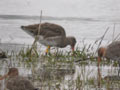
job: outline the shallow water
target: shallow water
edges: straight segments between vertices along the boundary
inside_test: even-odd
[[[39,23],[39,16],[37,19],[35,16],[40,14],[40,10],[43,10],[43,16],[51,16],[55,18],[46,17],[48,18],[41,21],[43,22],[50,22],[58,24],[64,27],[66,32],[67,36],[73,36],[77,39],[77,43],[76,47],[80,47],[80,51],[86,45],[92,44],[103,35],[107,28],[109,27],[109,29],[103,40],[101,45],[106,45],[112,41],[120,32],[120,4],[119,6],[120,1],[118,0],[62,0],[1,0],[0,3],[0,48],[4,51],[8,53],[8,55],[11,55],[18,54],[20,50],[29,46],[33,43],[34,39],[26,33],[20,29],[21,24],[22,25],[27,25],[35,23]],[[97,90],[98,88],[98,82],[97,75],[98,71],[97,64],[96,62],[90,63],[89,61],[85,61],[81,62],[83,64],[76,63],[72,63],[72,66],[68,64],[66,65],[62,65],[50,66],[44,63],[45,61],[46,60],[40,58],[38,62],[37,62],[33,64],[37,64],[34,68],[31,63],[28,67],[24,62],[26,61],[20,61],[18,57],[14,56],[6,59],[0,59],[0,73],[1,75],[5,74],[8,70],[9,67],[16,67],[19,69],[20,75],[24,76],[33,81],[33,83],[36,87],[40,87],[43,90],[69,90]],[[116,77],[117,73],[117,67],[113,67],[112,63],[108,65],[101,65],[100,69],[100,73],[102,78],[108,78],[110,74],[111,76]],[[112,81],[100,82],[103,83],[103,84],[99,90],[119,90],[120,83],[114,84],[112,78],[111,77]],[[42,45],[38,43],[38,52],[40,53],[45,51],[45,46]],[[99,42],[95,44],[93,49],[90,49],[90,52],[95,52]],[[67,51],[70,51],[70,47],[69,46],[67,47],[59,50]],[[52,49],[53,54],[55,50],[56,49]],[[79,58],[74,58],[75,60],[79,60]],[[115,28],[115,32],[113,36],[113,33],[113,32]],[[21,16],[22,15],[29,15],[27,16]],[[118,81],[115,78],[115,82]],[[5,87],[3,85],[1,89]],[[117,39],[120,40],[119,36]],[[87,81],[88,77],[90,79]],[[9,16],[9,15],[13,15],[14,16]],[[68,18],[68,17],[72,17],[73,18]],[[112,85],[109,83],[113,83],[113,84]],[[60,18],[56,18],[56,17],[60,17]],[[84,63],[88,63],[87,65]],[[39,79],[35,78],[39,77]],[[78,88],[75,86],[79,86]]]
[[[119,15],[120,17],[120,4],[119,6],[120,1],[118,0],[91,0],[93,1],[85,0],[74,0],[76,1],[70,0],[58,0],[60,1],[52,0],[53,1],[47,0],[15,0],[1,0],[0,5],[0,14],[5,14],[24,15],[28,15],[32,16],[41,14],[40,13],[40,10],[43,10],[43,15],[45,16],[62,17],[78,17],[95,18],[112,19],[120,20]]]
[[[95,40],[99,39],[105,32],[108,27],[109,27],[109,29],[103,41],[103,44],[107,43],[113,40],[113,38],[115,38],[120,32],[119,30],[120,26],[120,22],[116,21],[117,22],[113,21],[108,21],[100,20],[96,21],[80,19],[76,20],[68,20],[65,19],[61,20],[44,20],[41,22],[49,22],[58,24],[64,27],[66,32],[66,35],[69,36],[75,36],[75,37],[77,40],[77,45],[78,43],[80,47],[81,46],[83,45],[82,41],[84,40],[86,41],[84,42],[89,44],[95,42]],[[27,44],[32,44],[32,43],[34,39],[26,33],[19,27],[22,25],[27,25],[37,23],[39,23],[39,20],[29,19],[26,20],[22,19],[17,19],[17,18],[13,20],[11,19],[0,19],[0,38],[2,43],[10,43]],[[114,27],[114,23],[115,25],[115,33],[113,36]]]
[[[48,88],[51,88],[51,90],[56,89],[54,88],[58,86],[62,89],[65,89],[72,88],[72,90],[76,89],[75,88],[75,79],[76,81],[79,76],[82,81],[82,90],[87,90],[89,89],[94,90],[96,87],[97,89],[97,70],[97,63],[91,64],[92,63],[86,62],[90,64],[87,65],[75,63],[73,64],[72,69],[69,70],[70,67],[66,65],[61,65],[60,68],[52,67],[47,67],[43,65],[41,65],[42,60],[40,59],[39,63],[36,64],[40,64],[35,67],[35,73],[34,71],[35,76],[33,75],[32,68],[34,67],[29,67],[29,69],[26,65],[22,64],[15,64],[20,62],[19,61],[19,60],[15,58],[16,59],[12,58],[13,59],[8,58],[7,61],[9,62],[2,62],[5,60],[1,60],[1,70],[0,72],[2,76],[7,71],[9,67],[15,67],[19,68],[20,74],[21,75],[26,77],[33,81],[36,80],[35,82],[34,83],[37,87],[41,87],[45,90],[48,90]],[[116,37],[120,32],[119,27],[120,29],[120,22],[116,21],[117,22],[113,21],[95,20],[97,21],[89,20],[80,20],[82,19],[74,20],[67,20],[69,19],[62,20],[58,20],[54,19],[56,20],[44,20],[41,22],[50,22],[58,24],[64,27],[66,31],[67,36],[75,36],[77,40],[77,44],[76,47],[80,47],[81,48],[85,45],[93,44],[96,40],[102,36],[107,28],[109,27],[109,29],[102,43],[102,45],[106,45],[111,41],[113,40],[113,29],[115,24],[115,33],[114,37]],[[13,53],[10,52],[14,52],[15,55],[16,54],[23,48],[27,48],[29,44],[30,47],[34,40],[34,39],[26,33],[20,29],[21,24],[22,25],[26,25],[36,23],[40,22],[38,21],[40,20],[28,19],[1,19],[0,22],[0,40],[1,38],[0,48],[4,51],[8,52],[9,55],[13,54]],[[105,65],[100,67],[101,75],[102,79],[103,78],[109,75],[117,75],[117,69],[119,68],[114,67],[111,65]],[[41,51],[44,52],[45,48],[45,46],[41,45],[38,42],[38,51],[41,52]],[[89,78],[93,78],[95,84],[92,85],[92,86],[88,84],[90,82],[86,82],[87,79],[91,79]],[[70,47],[69,46],[67,47],[60,50],[66,51],[70,51]],[[95,47],[94,45],[95,50],[89,51],[91,52],[95,52],[97,45],[98,47],[98,43],[96,43]],[[106,86],[102,85],[103,90],[106,90]],[[40,80],[37,80],[36,79],[38,75],[39,79]],[[61,67],[68,67],[66,68],[61,69]],[[51,82],[51,84],[49,87],[49,83],[47,82]],[[56,49],[51,50],[54,52],[55,50]],[[42,79],[45,82],[41,82]],[[5,68],[6,70],[6,71],[4,70]],[[44,63],[44,58],[43,61]],[[74,83],[73,85],[71,84]]]
[[[61,61],[62,62],[58,61],[61,60],[60,57],[56,58],[52,58],[55,59],[56,64],[52,63],[49,61],[50,56],[48,56],[49,58],[46,58],[46,56],[41,56],[37,61],[28,63],[24,63],[28,61],[27,57],[23,58],[19,58],[19,56],[14,55],[17,54],[22,47],[26,48],[27,46],[20,44],[22,45],[16,44],[1,44],[3,48],[1,49],[6,50],[11,50],[8,52],[14,51],[14,53],[10,53],[8,54],[13,56],[6,59],[0,59],[0,74],[3,75],[8,72],[8,68],[12,67],[16,67],[19,69],[20,75],[25,77],[32,81],[35,86],[39,88],[42,88],[42,90],[48,90],[49,87],[50,89],[51,90],[55,90],[59,87],[62,90],[66,89],[69,90],[69,89],[76,90],[75,88],[77,87],[77,79],[78,81],[78,86],[81,82],[82,84],[83,85],[79,86],[83,90],[96,90],[98,87],[97,82],[98,84],[98,78],[97,80],[98,74],[97,75],[98,71],[97,63],[95,62],[83,61],[79,62],[65,63]],[[116,81],[119,82],[117,74],[118,68],[113,66],[112,62],[111,64],[107,65],[101,65],[100,70],[100,74],[102,79],[106,78],[110,76],[113,76],[112,82]],[[102,90],[106,90],[107,86],[103,84],[101,87]],[[119,86],[115,87],[110,85],[109,88],[119,88]],[[93,81],[92,85],[91,82],[91,81]],[[75,60],[77,59],[75,58],[74,58]],[[120,83],[116,84],[119,85],[119,84]],[[52,54],[54,54],[53,52]],[[110,82],[109,80],[108,82]],[[54,63],[54,60],[53,61]],[[85,64],[86,63],[88,64]]]

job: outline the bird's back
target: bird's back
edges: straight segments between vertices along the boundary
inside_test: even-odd
[[[63,27],[59,25],[51,23],[42,23],[41,26],[39,35],[45,36],[43,37],[45,38],[49,37],[62,36],[66,36],[66,35],[65,31]],[[30,33],[29,34],[31,33],[35,35],[34,36],[38,34],[39,24],[34,24],[26,26],[21,26],[22,29]]]
[[[65,32],[64,28],[59,25],[50,23],[45,23],[41,24],[41,35],[46,35],[46,37],[54,36],[58,36],[62,35],[65,36],[66,35]]]
[[[105,54],[106,58],[114,60],[120,60],[120,41],[114,41],[116,42],[111,42],[113,43],[109,44],[106,50],[106,56]]]

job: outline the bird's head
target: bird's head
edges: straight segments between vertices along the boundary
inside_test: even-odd
[[[98,50],[98,63],[102,62],[101,61],[101,58],[105,56],[105,54],[106,48],[102,47],[101,46]]]
[[[0,76],[0,80],[2,80],[8,77],[11,77],[9,78],[14,77],[19,75],[18,69],[16,68],[9,68],[9,69],[8,73],[1,77]]]
[[[18,69],[16,68],[10,68],[8,73],[9,77],[12,77],[20,75],[19,74]]]
[[[76,38],[74,37],[67,37],[67,39],[69,43],[69,44],[71,47],[72,51],[74,51],[75,46],[76,42]]]

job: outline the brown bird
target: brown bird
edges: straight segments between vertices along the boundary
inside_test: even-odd
[[[50,49],[50,47],[58,47],[63,48],[67,46],[68,45],[70,45],[72,49],[73,52],[74,50],[74,46],[75,48],[76,41],[75,37],[72,36],[66,37],[66,34],[64,28],[59,25],[50,23],[42,23],[41,26],[39,36],[39,41],[38,39],[39,43],[40,43],[48,47],[46,50],[46,52],[47,54]],[[30,35],[34,37],[38,34],[38,32],[39,24],[32,24],[34,25],[22,26],[21,27],[22,29]]]
[[[6,88],[9,90],[37,90],[39,89],[35,89],[35,88],[30,81],[26,79],[23,77],[19,76],[19,73],[17,68],[10,68],[7,74],[1,77],[0,76],[0,80],[2,80],[6,78],[7,78],[6,83]]]
[[[113,42],[106,47],[107,48],[103,47],[100,47],[98,50],[98,65],[100,62],[102,57],[104,57],[108,59],[115,60],[117,60],[119,64],[118,76],[119,76],[120,70],[120,41],[116,41],[114,42]]]

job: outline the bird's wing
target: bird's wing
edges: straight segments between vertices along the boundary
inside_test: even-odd
[[[45,37],[49,37],[60,36],[66,36],[66,35],[65,31],[63,27],[59,25],[50,23],[43,23],[41,24],[40,33],[39,34]],[[28,30],[30,33],[30,31],[35,35],[37,35],[38,34],[39,24],[34,24],[32,25],[24,26],[26,30],[27,28],[27,32]]]
[[[45,23],[41,24],[40,36],[41,35],[42,35],[46,38],[49,37],[62,36],[66,36],[66,34],[64,28],[56,24],[48,23]]]

